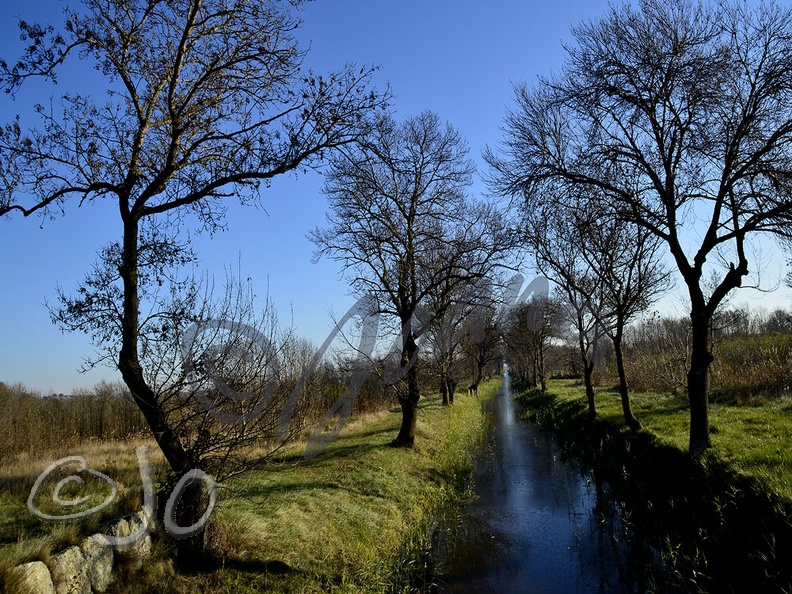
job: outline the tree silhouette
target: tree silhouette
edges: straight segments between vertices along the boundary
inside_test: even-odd
[[[418,375],[418,339],[427,329],[432,317],[442,319],[446,309],[456,302],[452,299],[436,300],[441,306],[425,316],[430,297],[443,290],[447,296],[456,295],[456,288],[475,283],[489,274],[498,264],[509,241],[502,232],[500,217],[492,205],[471,200],[465,193],[474,170],[466,144],[456,130],[449,125],[443,125],[435,114],[425,112],[398,125],[390,116],[381,118],[370,135],[336,153],[332,158],[325,187],[330,206],[327,228],[316,228],[310,236],[317,247],[316,258],[326,255],[342,263],[344,272],[357,293],[374,297],[380,312],[396,321],[401,337],[400,376],[403,380],[398,396],[402,411],[402,425],[393,445],[412,447],[415,437],[416,415],[420,394]]]
[[[227,201],[258,204],[261,185],[281,174],[315,164],[326,152],[355,140],[366,128],[371,114],[385,105],[386,97],[370,89],[371,69],[350,67],[324,76],[300,70],[304,54],[291,34],[299,24],[290,5],[268,0],[83,0],[79,9],[67,9],[58,28],[20,21],[20,32],[29,45],[17,63],[0,62],[0,86],[12,94],[32,76],[54,81],[63,63],[76,61],[105,75],[107,93],[100,97],[80,92],[66,94],[49,106],[36,106],[41,126],[24,131],[19,119],[5,126],[0,134],[0,214],[54,213],[76,200],[81,204],[110,200],[116,205],[122,224],[122,236],[104,250],[99,265],[105,268],[85,279],[104,279],[106,284],[82,284],[79,295],[65,303],[66,326],[82,328],[100,342],[111,332],[120,336],[115,362],[175,475],[201,466],[201,460],[183,440],[149,380],[141,353],[149,339],[142,334],[150,317],[140,315],[151,288],[173,281],[159,271],[195,260],[181,234],[190,216],[199,228],[214,230],[223,224]],[[107,283],[114,287],[108,301]]]
[[[719,304],[749,276],[749,242],[758,232],[787,238],[792,231],[792,66],[788,58],[792,49],[792,13],[788,7],[772,3],[754,8],[742,3],[724,2],[710,5],[684,0],[641,0],[634,5],[612,6],[604,18],[576,26],[563,70],[557,77],[541,79],[533,88],[523,85],[516,88],[516,106],[506,115],[503,154],[487,153],[493,169],[493,186],[500,192],[525,198],[528,210],[543,201],[546,188],[564,180],[600,196],[603,208],[659,238],[665,244],[688,290],[692,330],[691,358],[687,381],[691,420],[689,451],[696,457],[710,446],[707,386],[708,371],[712,358],[707,339],[708,325]],[[712,272],[716,281],[711,293],[705,289]]]

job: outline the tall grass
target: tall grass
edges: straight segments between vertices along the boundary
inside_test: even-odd
[[[128,515],[142,509],[143,487],[137,464],[136,450],[137,446],[147,446],[155,476],[165,476],[166,464],[153,439],[129,439],[110,441],[88,441],[78,445],[63,443],[59,449],[54,443],[37,453],[24,452],[13,458],[0,461],[0,591],[11,567],[30,561],[48,561],[51,555],[79,543],[88,535],[102,531],[103,522]],[[27,507],[27,501],[36,480],[53,462],[67,456],[82,456],[90,469],[101,471],[116,482],[118,493],[112,503],[98,514],[75,520],[58,523],[44,521],[34,516]],[[37,508],[54,516],[90,509],[105,500],[110,492],[105,482],[82,472],[79,476],[85,481],[78,493],[65,489],[60,495],[67,499],[89,495],[89,501],[81,507],[66,511],[52,502],[53,489],[60,479],[76,473],[77,464],[62,467],[64,471],[54,473],[43,483],[34,501]]]
[[[777,310],[771,313],[758,309],[736,308],[716,312],[711,324],[709,339],[714,358],[710,368],[709,380],[711,401],[741,403],[792,395],[792,312]],[[653,317],[637,322],[629,328],[625,341],[626,371],[633,389],[642,391],[685,392],[686,376],[690,364],[691,334],[689,318],[661,318]],[[615,364],[608,360],[602,380],[608,383],[615,383]]]

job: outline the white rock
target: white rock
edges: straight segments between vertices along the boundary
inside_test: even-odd
[[[37,561],[24,564],[13,568],[10,573],[10,584],[7,584],[6,590],[7,594],[55,594],[55,588],[48,568],[43,562]]]
[[[80,546],[87,565],[87,570],[90,583],[92,590],[96,593],[105,593],[113,580],[113,564],[114,556],[112,548],[106,545],[106,541],[102,535],[96,534],[84,540]]]
[[[91,588],[86,561],[80,547],[72,546],[61,553],[52,556],[50,562],[50,571],[55,588],[56,594],[91,594]]]

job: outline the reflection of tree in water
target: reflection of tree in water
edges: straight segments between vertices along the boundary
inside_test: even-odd
[[[632,521],[630,512],[625,508],[625,504],[615,496],[611,487],[598,473],[592,471],[585,475],[588,491],[589,506],[584,522],[574,536],[574,541],[570,546],[580,558],[580,570],[589,579],[594,576],[599,576],[599,592],[669,592],[682,591],[680,586],[674,585],[670,571],[665,567],[657,550],[651,547],[648,535]]]
[[[577,465],[566,462],[552,434],[534,425],[517,421],[508,392],[485,404],[492,426],[475,474],[478,498],[446,520],[436,533],[435,547],[440,575],[436,581],[444,592],[462,593],[519,592],[674,592],[661,566],[659,554],[649,547],[647,537],[633,525],[623,503],[615,497],[609,485],[596,475],[582,473]]]

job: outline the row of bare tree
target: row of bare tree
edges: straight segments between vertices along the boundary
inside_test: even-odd
[[[689,297],[691,340],[686,386],[690,407],[690,454],[698,456],[711,446],[708,415],[708,379],[713,357],[709,334],[715,312],[734,289],[758,281],[760,262],[752,261],[752,241],[763,234],[784,241],[792,238],[792,61],[792,9],[779,3],[699,2],[692,0],[643,0],[610,6],[603,17],[576,26],[560,72],[516,88],[515,106],[506,114],[503,145],[487,151],[492,189],[520,201],[538,263],[585,312],[579,319],[581,352],[585,353],[592,323],[611,335],[619,359],[618,342],[623,339],[622,321],[660,292],[666,273],[654,263],[661,253],[684,283]],[[608,313],[608,324],[593,322],[604,311]],[[625,415],[633,428],[640,426],[632,419],[625,400]]]
[[[80,9],[65,9],[60,27],[20,21],[20,33],[29,46],[18,61],[0,61],[0,87],[12,95],[32,77],[54,82],[64,64],[74,62],[105,74],[108,92],[98,97],[67,91],[51,109],[37,108],[38,125],[23,129],[18,118],[0,130],[0,215],[53,216],[99,201],[112,201],[120,219],[120,236],[99,251],[99,259],[73,293],[59,290],[59,302],[49,312],[61,329],[87,333],[99,351],[89,365],[104,363],[117,368],[176,479],[197,468],[220,480],[263,462],[274,449],[304,428],[305,406],[322,410],[321,428],[335,419],[338,428],[363,386],[372,376],[396,388],[403,423],[393,445],[412,447],[420,396],[419,369],[434,363],[447,401],[453,401],[462,340],[475,363],[470,374],[477,386],[490,359],[485,352],[490,278],[514,242],[495,205],[467,195],[474,169],[461,134],[428,111],[398,124],[388,112],[390,94],[371,87],[372,68],[349,66],[327,76],[301,70],[304,54],[291,33],[300,23],[295,3],[237,0],[83,0]],[[233,279],[219,297],[205,279],[185,272],[199,263],[189,241],[190,231],[222,228],[228,201],[258,205],[262,188],[273,176],[326,164],[325,191],[331,209],[327,227],[311,233],[318,255],[338,258],[368,310],[357,311],[364,332],[346,367],[343,388],[332,382],[329,393],[310,384],[326,367],[326,349],[302,353],[300,373],[284,379],[284,360],[295,343],[280,336],[270,305],[258,314],[250,287]],[[185,490],[177,522],[191,524],[202,515],[201,485]],[[395,356],[378,362],[372,347],[384,335],[398,340]],[[432,359],[419,355],[418,344],[432,336]]]

